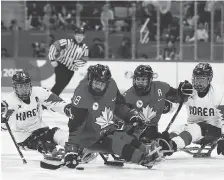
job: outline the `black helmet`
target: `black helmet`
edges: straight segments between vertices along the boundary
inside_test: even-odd
[[[91,93],[95,96],[101,96],[105,93],[111,79],[111,73],[109,67],[104,65],[99,64],[95,65],[89,66],[87,74],[88,82],[89,80],[89,89]],[[97,82],[99,84],[94,84]]]
[[[154,73],[151,67],[152,66],[146,65],[140,65],[135,69],[133,79],[133,86],[138,94],[140,95],[144,95],[148,93],[150,89],[152,80],[153,80]],[[144,82],[139,82],[139,78],[143,78],[144,77],[148,79],[147,84],[144,84]]]
[[[15,71],[17,72],[13,75],[12,80],[13,87],[14,91],[18,97],[19,98],[22,100],[26,100],[30,97],[32,89],[31,80],[31,79],[27,71],[23,70],[19,71]]]
[[[81,28],[76,28],[75,30],[75,34],[85,34],[85,31],[83,27]]]
[[[200,63],[194,68],[192,78],[192,82],[194,89],[200,92],[204,92],[208,86],[209,86],[211,81],[212,81],[213,75],[213,71],[211,65],[208,63]]]

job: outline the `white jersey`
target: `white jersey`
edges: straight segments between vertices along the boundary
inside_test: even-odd
[[[43,121],[42,118],[42,105],[46,106],[47,108],[60,113],[64,115],[64,108],[67,103],[56,95],[52,94],[52,92],[48,90],[41,87],[32,87],[32,92],[30,98],[30,104],[25,103],[17,97],[17,95],[13,92],[2,98],[3,102],[4,100],[9,105],[8,109],[14,110],[13,114],[12,115],[9,119],[9,124],[12,131],[18,143],[22,142],[28,138],[32,133],[33,131],[46,126]]]
[[[211,86],[206,96],[202,98],[199,97],[195,89],[193,92],[193,96],[189,98],[186,104],[188,116],[188,123],[194,123],[205,122],[214,126],[221,128],[221,127],[223,123],[223,118],[221,112],[217,108],[218,106],[223,105],[224,105],[224,90],[217,86],[213,86],[211,83]]]

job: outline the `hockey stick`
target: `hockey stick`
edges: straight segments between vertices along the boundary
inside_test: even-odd
[[[27,162],[22,153],[21,150],[20,150],[18,145],[13,135],[10,127],[8,123],[9,122],[5,122],[7,129],[10,135],[17,150],[24,164],[28,163]]]
[[[41,161],[40,162],[40,167],[45,169],[56,170],[62,167],[66,166],[66,163],[64,163],[57,165],[51,164]],[[84,167],[76,167],[73,169],[80,170],[84,170]]]
[[[184,98],[182,98],[179,105],[177,110],[172,118],[169,123],[165,130],[167,132],[168,132],[171,126],[175,120],[181,109],[184,103]]]
[[[123,161],[108,161],[102,153],[99,153],[101,157],[104,161],[104,163],[105,165],[114,166],[120,167],[124,166],[124,162]],[[117,159],[116,156],[115,157],[112,153],[111,155],[114,159],[115,160]]]
[[[46,169],[55,170],[60,168],[66,165],[65,163],[64,163],[57,165],[50,164],[42,161],[40,161],[40,167]]]

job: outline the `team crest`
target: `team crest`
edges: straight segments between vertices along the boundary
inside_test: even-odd
[[[140,108],[144,105],[143,104],[142,100],[138,100],[136,103],[136,105],[139,109]]]
[[[92,107],[94,109],[92,110],[97,110],[99,108],[99,104],[96,102],[95,102]]]
[[[102,129],[110,125],[114,124],[113,119],[113,113],[110,109],[110,108],[105,107],[105,110],[101,113],[103,114],[99,116],[101,117],[96,118],[96,124],[100,125],[101,126],[101,130]]]
[[[144,108],[143,109],[143,114],[146,122],[150,122],[156,115],[156,111],[155,113],[152,108],[148,107],[150,106],[148,105]]]

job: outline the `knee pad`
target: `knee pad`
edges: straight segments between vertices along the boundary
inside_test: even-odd
[[[178,135],[185,130],[186,126],[186,124],[179,126],[172,131],[171,133],[176,134],[174,135]]]
[[[201,139],[202,137],[202,133],[201,129],[199,125],[195,123],[191,124],[187,124],[185,127],[185,131],[189,132],[191,134],[192,138],[192,142],[195,142]]]

